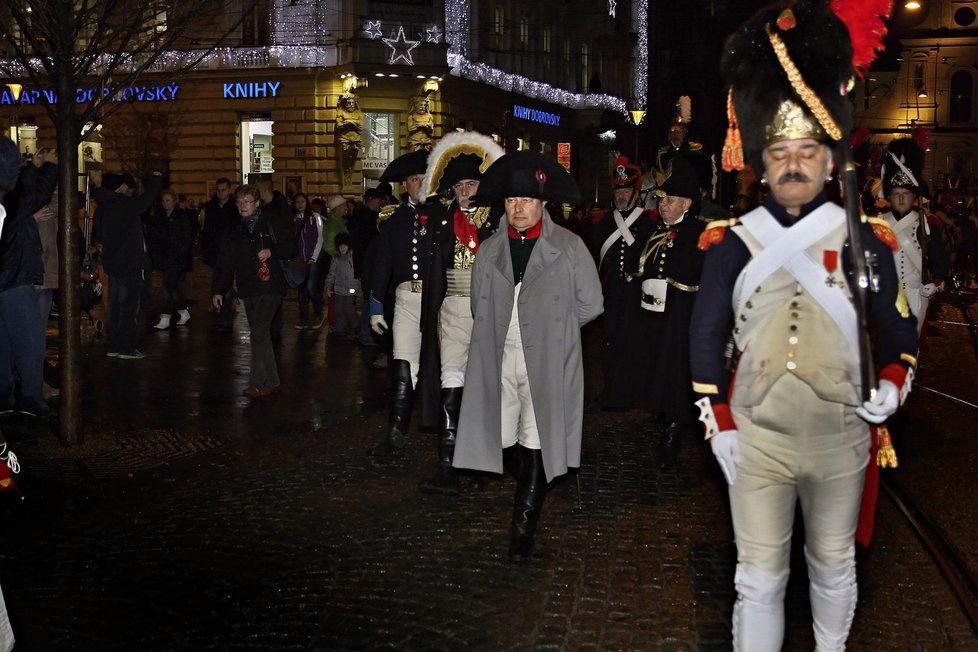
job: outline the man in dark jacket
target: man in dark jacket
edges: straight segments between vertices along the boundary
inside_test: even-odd
[[[204,222],[202,232],[203,257],[204,263],[211,267],[212,271],[218,260],[222,240],[238,223],[239,217],[234,200],[231,196],[231,187],[229,179],[223,177],[216,180],[215,194],[204,206]]]
[[[362,314],[358,331],[358,341],[365,346],[374,346],[369,324],[369,311],[366,305],[366,289],[367,291],[365,256],[371,242],[378,233],[377,226],[382,199],[381,193],[377,189],[371,188],[364,193],[364,203],[354,210],[348,224],[349,233],[353,243],[352,247],[355,278],[360,281],[361,289]]]
[[[0,409],[7,411],[14,407],[15,376],[20,378],[21,411],[45,417],[51,412],[42,398],[44,338],[33,284],[43,283],[42,245],[33,214],[51,200],[57,181],[57,165],[41,158],[17,172],[21,157],[15,144],[7,138],[0,138],[0,193],[6,213],[0,235]]]
[[[140,196],[129,197],[130,181],[118,175],[104,174],[102,186],[92,193],[98,205],[96,219],[98,237],[102,247],[101,257],[103,266],[109,278],[108,335],[107,356],[125,359],[140,359],[146,356],[136,348],[137,319],[146,271],[151,267],[144,236],[141,216],[158,198],[162,184],[161,174],[155,171],[144,180],[144,191]]]

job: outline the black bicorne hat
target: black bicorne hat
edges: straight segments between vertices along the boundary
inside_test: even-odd
[[[401,182],[411,176],[425,174],[427,163],[428,152],[423,150],[418,150],[400,156],[394,159],[387,167],[379,180],[394,183]]]
[[[671,196],[688,198],[697,201],[701,196],[701,189],[700,180],[696,170],[691,162],[686,157],[675,157],[670,164],[670,173],[656,193],[661,196]]]
[[[581,202],[580,190],[572,176],[553,159],[538,152],[519,151],[506,154],[494,162],[483,175],[478,191],[478,199],[504,199],[508,197],[530,197],[548,201],[576,204]]]

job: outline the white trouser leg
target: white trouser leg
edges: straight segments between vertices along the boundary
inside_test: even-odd
[[[823,569],[814,565],[806,550],[810,585],[810,599],[813,618],[813,627],[816,644],[816,652],[841,652],[845,650],[845,645],[852,623],[856,606],[858,592],[855,565],[852,561],[845,567],[833,569]]]
[[[446,296],[439,311],[439,340],[441,359],[441,388],[463,387],[473,323],[470,297],[456,296]]]
[[[416,386],[419,369],[421,342],[420,322],[421,318],[421,293],[411,291],[409,282],[399,284],[395,293],[395,305],[393,321],[393,359],[398,360],[404,360],[410,363],[412,382],[412,387]]]
[[[519,301],[515,301],[503,353],[501,381],[502,431],[502,446],[505,448],[518,443],[529,449],[541,449],[540,437],[537,427],[519,325],[517,306]],[[518,299],[520,285],[516,285],[516,298]]]
[[[738,652],[780,652],[784,634],[784,594],[788,579],[788,572],[772,573],[738,563],[735,575],[735,586],[738,594],[733,613],[733,651]]]

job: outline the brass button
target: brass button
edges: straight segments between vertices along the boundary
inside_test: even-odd
[[[797,336],[790,336],[788,340],[789,344],[795,345],[799,341]]]
[[[797,331],[798,328],[797,325],[792,324],[792,325],[789,326],[789,330],[795,332],[793,331]]]
[[[790,359],[791,359],[795,358],[796,354],[797,353],[793,350],[789,350],[787,353],[787,357]]]
[[[750,309],[754,306],[753,305],[751,301],[747,301],[745,305],[746,309]]]
[[[742,322],[746,322],[747,320],[746,316],[742,314],[741,313],[740,317],[739,317]]]
[[[797,368],[797,364],[793,361],[788,361],[786,364],[786,368],[789,370],[794,370]]]
[[[792,319],[797,319],[799,316],[798,312],[792,312],[791,311],[790,316]]]

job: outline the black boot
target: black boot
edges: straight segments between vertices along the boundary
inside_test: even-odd
[[[519,472],[521,465],[521,459],[520,450],[522,448],[519,444],[508,447],[502,449],[503,457],[503,465],[504,471],[509,473],[515,479],[519,480]]]
[[[419,485],[419,490],[424,493],[434,493],[452,495],[457,495],[460,491],[459,480],[452,464],[454,454],[463,388],[441,388],[441,412],[440,416],[438,449],[439,461],[438,469],[433,477],[422,481]]]
[[[393,373],[392,392],[389,415],[389,428],[386,438],[367,452],[368,456],[381,457],[389,457],[399,454],[406,444],[406,435],[409,425],[413,401],[413,388],[410,365],[408,361],[396,359],[393,363]]]
[[[541,451],[526,448],[518,444],[513,447],[519,456],[519,469],[517,477],[517,489],[515,494],[509,555],[510,561],[523,561],[531,556],[534,546],[534,534],[546,494],[547,484]]]
[[[658,469],[663,470],[675,467],[676,462],[681,445],[681,437],[682,429],[677,422],[670,422],[661,435],[657,446],[656,459],[656,465]]]

